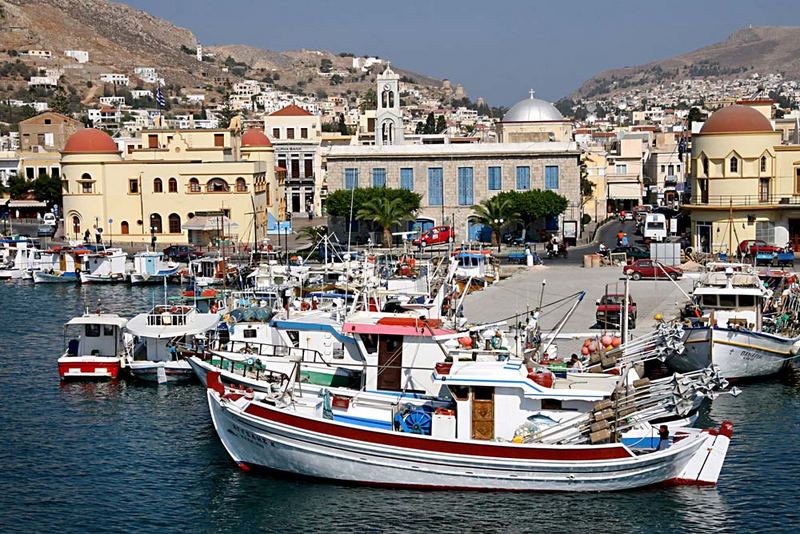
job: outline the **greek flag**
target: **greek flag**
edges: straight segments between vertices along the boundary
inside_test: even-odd
[[[164,108],[166,105],[166,100],[162,92],[160,87],[158,87],[156,91],[156,102],[159,108]]]

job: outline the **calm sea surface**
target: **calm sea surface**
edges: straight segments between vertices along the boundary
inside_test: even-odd
[[[0,532],[156,531],[161,532],[343,531],[464,532],[585,532],[742,531],[797,531],[800,526],[800,382],[794,377],[744,387],[739,398],[720,397],[703,414],[701,423],[713,426],[728,418],[735,422],[734,440],[718,487],[639,490],[613,494],[529,494],[396,491],[350,487],[239,472],[221,446],[212,427],[200,385],[162,387],[123,382],[116,384],[60,384],[55,363],[63,347],[63,324],[87,305],[130,317],[164,297],[161,289],[114,286],[34,286],[30,283],[0,282]]]

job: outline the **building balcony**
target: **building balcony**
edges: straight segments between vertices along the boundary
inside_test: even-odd
[[[722,210],[728,209],[739,210],[770,209],[782,209],[786,208],[795,209],[800,209],[800,195],[782,194],[765,194],[739,195],[700,195],[696,198],[692,198],[691,202],[685,207],[694,208],[704,208]]]

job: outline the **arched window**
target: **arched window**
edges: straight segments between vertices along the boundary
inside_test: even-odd
[[[163,191],[163,183],[161,179],[162,178],[155,178],[153,182],[153,192],[156,193],[162,193]]]
[[[213,178],[207,182],[207,192],[228,192],[229,188],[228,183],[222,178],[217,177]]]
[[[163,233],[162,219],[159,214],[150,214],[150,232],[159,234]]]
[[[75,215],[72,217],[72,221],[73,233],[77,235],[81,233],[81,224],[79,216]]]
[[[703,167],[703,171],[705,176],[708,176],[709,172],[709,162],[707,157],[703,157],[702,163]]]
[[[174,234],[181,233],[181,219],[179,215],[175,213],[171,213],[168,218],[169,229],[169,233]]]
[[[381,101],[382,99],[381,106],[382,108],[386,108],[390,107],[389,104],[389,92],[388,90],[384,90],[381,95]]]
[[[91,180],[92,178],[90,174],[88,173],[83,173],[81,176],[81,180]]]
[[[762,172],[766,172],[766,168],[767,162],[765,155],[761,157],[760,166],[760,171]]]
[[[240,177],[236,179],[236,191],[239,192],[246,192],[247,190],[247,185],[245,179],[241,177]]]
[[[168,192],[173,193],[179,192],[178,191],[178,183],[176,179],[177,178],[171,177],[168,182]]]
[[[190,192],[195,193],[199,193],[201,190],[199,182],[197,178],[191,178],[189,181],[190,188]]]
[[[738,159],[734,156],[735,157],[731,157],[729,166],[730,172],[735,173],[739,172],[738,171]]]
[[[121,234],[126,235],[130,234],[129,233],[129,223],[126,221],[122,221],[121,224]]]
[[[390,91],[389,94],[389,106],[387,107],[393,108],[395,105],[395,95],[393,91]]]

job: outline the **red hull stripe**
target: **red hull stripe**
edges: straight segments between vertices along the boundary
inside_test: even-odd
[[[280,411],[269,409],[251,402],[244,411],[249,415],[317,433],[358,441],[401,448],[442,453],[512,459],[570,461],[595,461],[628,458],[633,455],[621,445],[579,448],[551,448],[544,446],[533,447],[467,443],[445,441],[400,434],[389,434],[342,426],[324,421],[307,419]]]

